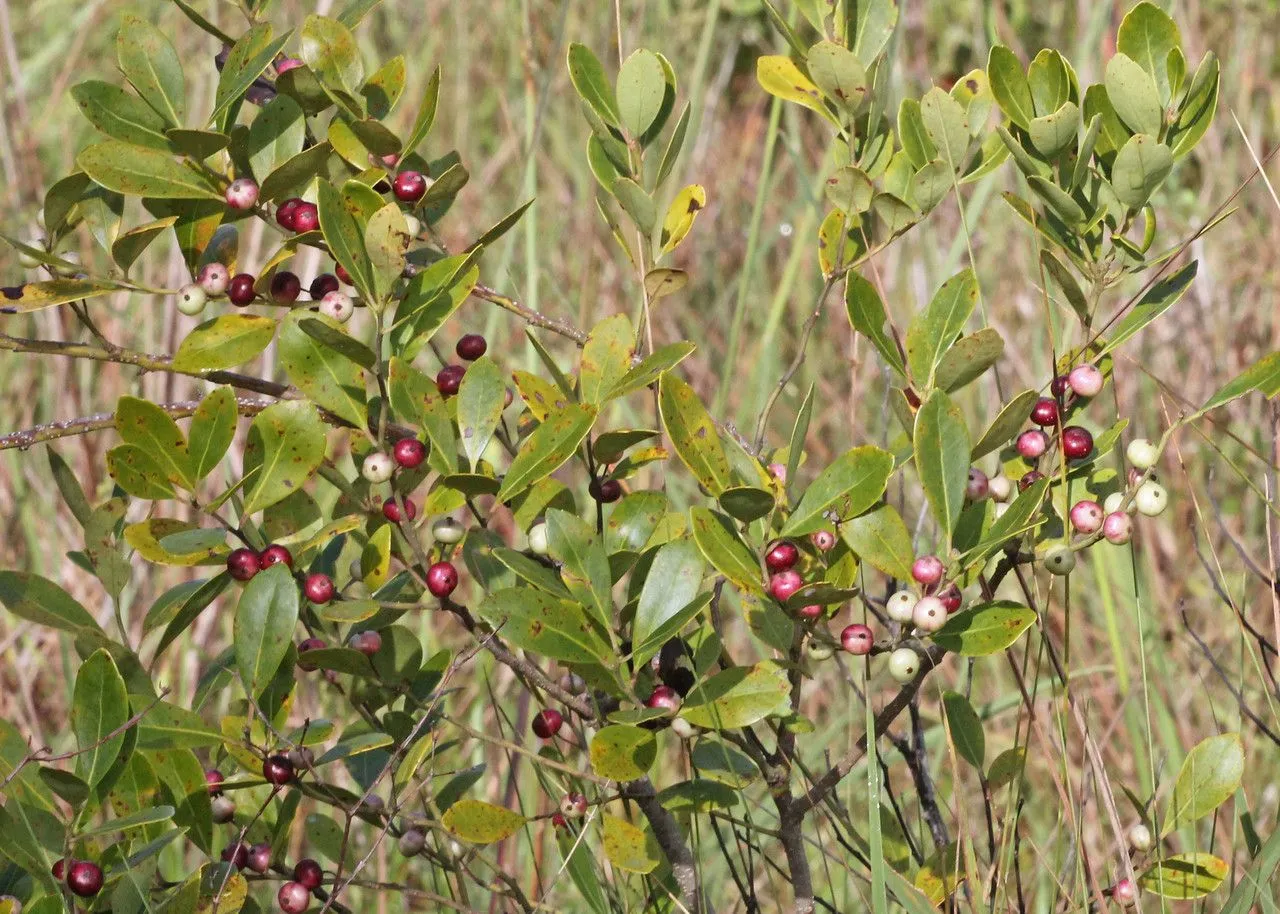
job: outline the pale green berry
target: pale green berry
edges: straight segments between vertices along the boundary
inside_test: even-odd
[[[912,621],[917,598],[915,594],[908,590],[901,590],[894,593],[888,600],[886,604],[886,612],[892,620],[902,623],[908,623]]]
[[[671,720],[670,728],[673,734],[682,739],[687,740],[693,738],[696,734],[696,728],[686,720],[677,716]]]
[[[1108,495],[1104,501],[1103,506],[1104,512],[1108,514],[1114,513],[1119,511],[1126,495],[1121,491]]]
[[[912,622],[916,628],[924,632],[932,633],[937,631],[945,625],[948,615],[946,607],[942,600],[934,596],[925,596],[915,603],[913,609]]]
[[[988,484],[988,490],[992,498],[998,502],[1005,502],[1009,500],[1013,493],[1013,482],[1006,475],[1000,474],[989,479]]]
[[[1143,852],[1150,850],[1153,845],[1153,838],[1150,829],[1145,825],[1141,823],[1135,823],[1128,831],[1127,837],[1129,844],[1133,849]]]
[[[1140,470],[1146,470],[1155,465],[1159,458],[1159,451],[1153,443],[1144,438],[1136,438],[1129,443],[1126,449],[1126,456],[1129,464]]]
[[[1143,515],[1154,517],[1163,513],[1168,505],[1168,494],[1164,487],[1152,480],[1142,483],[1135,494],[1134,503],[1136,510]]]
[[[364,460],[362,466],[362,475],[369,483],[376,484],[385,482],[391,478],[395,466],[394,462],[390,456],[381,452],[375,452],[368,455]]]
[[[199,314],[204,310],[207,302],[207,294],[198,284],[192,283],[183,286],[178,292],[176,300],[176,307],[182,314],[192,316]]]
[[[1074,569],[1076,562],[1075,553],[1069,547],[1062,545],[1057,545],[1050,548],[1045,554],[1043,560],[1044,567],[1053,575],[1067,575]]]
[[[421,231],[421,223],[414,215],[405,214],[405,219],[409,236],[415,239]]]
[[[914,679],[920,667],[920,657],[914,649],[907,647],[903,647],[895,650],[890,654],[888,664],[889,672],[893,679],[900,683],[908,683]]]
[[[546,555],[549,549],[548,536],[545,524],[540,523],[532,527],[528,532],[528,544],[531,551],[538,555]]]
[[[821,662],[830,659],[834,653],[834,649],[828,643],[810,640],[806,644],[807,653],[810,659],[817,662]]]
[[[447,545],[453,545],[461,541],[465,534],[465,527],[452,517],[443,517],[435,522],[432,527],[432,535],[436,542]]]

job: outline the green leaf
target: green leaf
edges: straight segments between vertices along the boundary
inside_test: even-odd
[[[1151,196],[1169,174],[1173,166],[1173,155],[1168,147],[1151,136],[1139,133],[1130,138],[1120,150],[1112,165],[1111,182],[1117,198],[1131,209],[1138,209],[1145,205]]]
[[[664,861],[660,847],[650,831],[640,828],[621,818],[608,813],[602,813],[603,835],[603,846],[606,857],[614,867],[622,871],[640,874],[650,873]]]
[[[1167,102],[1172,94],[1168,66],[1169,53],[1180,47],[1180,35],[1177,25],[1167,13],[1152,3],[1144,0],[1127,13],[1121,23],[1117,35],[1117,50],[1126,55],[1142,67],[1154,80],[1162,100]]]
[[[918,168],[937,158],[938,151],[925,128],[920,102],[912,98],[904,98],[899,107],[897,123],[899,135],[905,153],[913,166]]]
[[[106,776],[121,754],[125,744],[125,733],[107,736],[125,725],[130,716],[129,702],[124,682],[111,655],[104,648],[96,651],[81,665],[77,674],[72,698],[71,725],[79,752],[75,760],[75,774],[91,788],[97,786]]]
[[[1066,101],[1052,113],[1033,120],[1029,129],[1030,138],[1034,146],[1043,156],[1051,158],[1059,154],[1076,141],[1080,126],[1080,112],[1078,106],[1072,102]]]
[[[943,200],[953,187],[955,176],[952,166],[940,159],[928,163],[912,176],[910,186],[910,198],[924,213],[933,209]]]
[[[979,377],[1000,360],[1004,352],[1004,340],[996,329],[988,327],[960,339],[942,356],[935,373],[935,382],[938,388],[948,393],[961,389]]]
[[[309,15],[305,21],[301,31],[301,58],[315,74],[325,88],[347,107],[354,106],[358,110],[358,89],[364,79],[364,67],[358,47],[350,30],[340,21],[317,15]]]
[[[1091,318],[1087,301],[1075,278],[1061,260],[1046,248],[1041,251],[1040,259],[1045,271],[1057,284],[1062,290],[1073,310],[1082,323],[1088,323]]]
[[[695,344],[685,341],[665,345],[660,347],[629,370],[606,395],[606,399],[615,399],[658,382],[665,373],[688,357],[696,348]]]
[[[691,762],[701,776],[722,784],[736,791],[748,785],[760,776],[760,771],[751,758],[733,746],[716,739],[701,739],[693,748],[690,755]]]
[[[600,729],[590,741],[590,757],[593,770],[600,777],[621,782],[634,780],[646,775],[656,759],[657,751],[657,740],[652,731],[633,726],[619,725],[610,725]]]
[[[173,747],[190,748],[219,745],[224,740],[220,732],[206,725],[197,712],[163,701],[151,704],[150,700],[142,696],[131,699],[138,708],[151,707],[138,723],[137,734],[138,739],[137,748],[163,750]]]
[[[423,101],[404,145],[402,155],[407,156],[415,151],[417,147],[428,135],[433,125],[437,110],[441,75],[438,65],[428,80],[424,93]]]
[[[907,359],[913,379],[920,385],[932,386],[935,369],[947,350],[963,330],[978,301],[978,286],[976,276],[967,268],[946,281],[937,291],[927,308],[913,320],[907,331],[906,338]]]
[[[457,472],[457,446],[453,422],[435,383],[398,356],[393,356],[388,367],[388,383],[391,405],[398,417],[420,424],[430,444],[427,461],[433,470],[445,474]]]
[[[657,219],[656,204],[650,195],[635,181],[628,177],[622,177],[615,180],[609,189],[639,229],[646,235],[652,232]]]
[[[1254,391],[1262,393],[1269,400],[1280,394],[1280,352],[1273,352],[1263,357],[1218,390],[1201,408],[1201,412],[1212,410]]]
[[[982,771],[985,757],[985,740],[981,721],[968,700],[961,694],[951,691],[945,691],[942,697],[950,737],[958,755],[975,767],[978,771]]]
[[[150,149],[171,152],[171,145],[165,133],[168,122],[147,103],[117,86],[96,80],[89,80],[72,87],[71,95],[83,114],[99,131],[116,140]]]
[[[938,152],[938,157],[951,166],[953,170],[959,170],[965,161],[970,135],[966,111],[955,99],[944,90],[935,86],[924,95],[920,103],[921,115],[925,130]]]
[[[181,64],[177,52],[162,31],[143,19],[127,13],[122,20],[122,26],[117,35],[117,59],[121,72],[147,104],[162,116],[170,126],[180,127],[184,124],[185,106],[185,82]]]
[[[840,210],[849,214],[865,213],[869,208],[874,194],[874,185],[864,171],[854,166],[844,166],[836,171],[827,181],[824,189],[827,199]],[[850,277],[857,275],[851,272]]]
[[[324,459],[326,443],[325,426],[314,403],[303,401],[280,401],[266,408],[254,419],[251,428],[262,441],[262,462],[254,477],[242,513],[249,515],[275,504],[294,492],[298,491]]]
[[[1028,68],[1027,76],[1033,98],[1035,111],[1040,115],[1048,115],[1059,110],[1064,103],[1071,101],[1076,92],[1072,78],[1072,74],[1065,60],[1059,52],[1049,48],[1044,48],[1038,52]]]
[[[971,455],[971,460],[976,461],[981,457],[1004,446],[1022,429],[1033,405],[1039,397],[1039,392],[1032,390],[1025,390],[1014,396],[1001,410],[995,419],[974,446]]]
[[[327,323],[318,317],[310,316],[298,319],[298,325],[301,330],[317,342],[341,355],[348,360],[361,367],[370,370],[374,369],[378,360],[374,352],[362,342],[351,336],[343,325],[336,326],[331,322]]]
[[[214,110],[210,116],[210,123],[225,124],[226,117],[290,39],[292,31],[273,39],[271,24],[263,23],[250,29],[234,44],[220,74],[216,94]]]
[[[1190,824],[1210,813],[1233,795],[1239,787],[1244,772],[1245,758],[1243,745],[1239,734],[1229,733],[1204,739],[1188,754],[1179,771],[1163,820],[1161,837],[1181,826]]]
[[[468,366],[457,395],[457,424],[464,450],[472,466],[476,465],[488,446],[501,419],[506,391],[503,371],[492,358],[486,356]]]
[[[584,402],[598,405],[604,402],[609,392],[616,388],[631,367],[631,358],[634,352],[635,337],[629,316],[618,314],[604,320],[593,328],[583,348],[579,377],[579,391]]]
[[[680,617],[681,611],[692,602],[698,594],[705,567],[704,559],[697,545],[691,539],[681,538],[667,543],[658,550],[641,588],[633,626],[632,638],[636,664],[642,664],[655,654],[669,635],[670,622]]]
[[[293,196],[314,178],[324,172],[334,151],[329,142],[320,142],[303,150],[280,163],[261,183],[260,201],[278,201],[288,196]]]
[[[825,513],[834,510],[843,519],[863,513],[881,498],[893,467],[893,456],[875,446],[862,446],[851,449],[829,464],[807,488],[781,531],[782,536],[799,536],[816,531],[827,524]]]
[[[369,301],[376,300],[373,268],[364,247],[362,231],[354,216],[348,211],[339,192],[328,182],[320,182],[318,186],[318,212],[321,231],[327,246],[336,261],[348,271],[358,291]]]
[[[302,151],[306,133],[305,117],[302,108],[288,95],[280,94],[268,103],[254,119],[249,128],[246,144],[246,150],[252,171],[260,183],[291,159]]]
[[[581,605],[524,586],[494,591],[481,602],[478,610],[481,617],[496,627],[501,626],[502,637],[516,648],[535,652],[550,659],[573,663],[597,663],[608,666],[617,662],[612,650],[590,624]]]
[[[597,416],[596,406],[575,403],[555,412],[542,422],[524,442],[509,468],[497,497],[499,501],[508,501],[557,469],[571,457],[587,436]]]
[[[1213,122],[1218,103],[1220,76],[1220,66],[1217,56],[1208,51],[1196,70],[1184,101],[1178,111],[1177,117],[1165,139],[1171,145],[1175,159],[1184,157],[1195,148]]]
[[[122,445],[107,452],[107,472],[117,484],[129,494],[141,499],[156,500],[174,497],[174,491],[164,468],[145,450],[133,445]]]
[[[1143,889],[1163,897],[1181,900],[1200,898],[1216,890],[1231,871],[1228,863],[1208,853],[1196,852],[1167,857],[1150,867],[1139,876],[1139,883]]]
[[[130,268],[137,259],[148,247],[177,221],[177,216],[169,216],[136,227],[118,236],[112,244],[111,250],[112,260],[127,273]]]
[[[618,101],[602,65],[590,49],[580,43],[570,43],[567,56],[570,79],[581,98],[602,121],[611,126],[618,127],[622,124]]]
[[[174,369],[185,372],[200,372],[224,369],[240,365],[258,355],[270,344],[275,332],[276,322],[268,317],[244,314],[224,314],[198,325],[182,341],[172,362]]]
[[[621,459],[625,453],[635,445],[661,435],[658,429],[620,429],[601,433],[592,441],[592,451],[597,461],[604,463],[614,463]]]
[[[667,85],[663,66],[657,55],[645,49],[637,49],[622,64],[616,81],[616,99],[619,121],[633,138],[640,138],[654,122],[662,107]]]
[[[1107,64],[1104,81],[1107,97],[1119,118],[1133,133],[1146,134],[1156,138],[1160,135],[1164,120],[1163,109],[1155,81],[1140,65],[1123,53],[1117,53]]]
[[[660,791],[658,795],[659,802],[669,811],[675,813],[703,813],[713,810],[731,808],[740,804],[741,800],[739,793],[726,785],[708,778],[696,778],[691,780],[676,783]]]
[[[545,515],[549,553],[560,565],[560,578],[570,594],[588,609],[601,631],[606,633],[613,627],[614,608],[611,593],[612,583],[608,557],[601,539],[596,533],[594,525],[573,514],[553,507]]]
[[[1181,298],[1197,275],[1198,261],[1192,261],[1174,273],[1155,283],[1129,311],[1115,324],[1099,358],[1112,351],[1162,314]]]
[[[947,650],[967,657],[984,656],[999,652],[1014,643],[1024,631],[1036,621],[1035,610],[1013,602],[1001,600],[982,604],[950,617],[944,627],[931,637],[934,642]]]
[[[172,417],[158,406],[146,400],[125,396],[118,401],[114,420],[115,428],[123,441],[146,452],[162,470],[168,480],[190,490],[195,486],[191,458],[185,437]]]
[[[99,625],[80,603],[56,583],[38,575],[15,571],[0,571],[0,601],[14,615],[41,626],[45,626],[75,634],[101,635],[102,631]]]
[[[915,461],[926,496],[939,527],[948,541],[961,512],[970,464],[970,438],[963,416],[942,390],[935,390],[924,403],[917,414],[913,439]]]
[[[1019,127],[1028,130],[1035,116],[1035,108],[1029,82],[1021,63],[1013,51],[1003,45],[996,45],[990,50],[987,70],[992,92],[1003,113]]]
[[[855,112],[861,105],[866,96],[868,90],[866,69],[857,55],[840,45],[828,40],[822,40],[809,49],[806,60],[812,80],[827,98],[849,113]]]
[[[731,484],[731,475],[728,461],[714,424],[705,407],[692,388],[682,380],[671,374],[663,374],[659,386],[659,409],[664,426],[676,452],[700,484],[716,497]]]
[[[478,800],[464,799],[452,804],[442,817],[442,823],[448,831],[460,839],[469,843],[483,845],[494,843],[512,835],[526,823],[525,817],[513,811]]]
[[[846,310],[851,324],[855,330],[866,337],[885,361],[900,375],[905,375],[906,371],[898,346],[884,328],[888,320],[885,307],[874,285],[860,274],[850,271],[846,276],[845,297]]]
[[[373,271],[374,289],[378,301],[385,299],[403,272],[406,262],[406,256],[411,240],[407,221],[398,203],[393,202],[386,205],[372,215],[365,229],[364,244]]]
[[[818,88],[797,66],[789,57],[778,55],[758,57],[756,73],[757,79],[762,88],[771,95],[803,106],[820,114],[836,128],[841,126],[822,101],[822,95]]]
[[[840,533],[846,544],[860,559],[888,575],[899,580],[909,580],[914,556],[910,534],[897,510],[890,505],[885,504],[842,523]]]
[[[509,213],[487,230],[477,239],[469,245],[468,250],[480,248],[487,248],[502,237],[519,222],[524,213],[536,202],[532,198]]]
[[[1037,481],[1020,493],[1002,514],[996,519],[980,542],[965,555],[966,565],[973,566],[985,561],[989,556],[1006,545],[1013,537],[1018,537],[1042,523],[1041,507],[1051,479],[1046,478]]]
[[[678,715],[696,726],[717,730],[729,730],[749,726],[771,715],[787,714],[790,710],[789,699],[790,688],[785,669],[775,661],[764,661],[752,667],[736,667],[724,670],[699,683],[687,697]]]
[[[290,381],[319,405],[357,427],[362,427],[366,420],[365,373],[361,368],[339,352],[320,342],[299,325],[304,320],[321,322],[337,333],[345,332],[340,324],[325,315],[315,315],[305,309],[297,309],[290,312],[281,325],[278,349],[280,361]]]
[[[1251,866],[1236,885],[1219,914],[1247,914],[1252,911],[1263,893],[1268,891],[1268,887],[1274,885],[1274,875],[1280,864],[1280,828],[1276,828],[1255,855]]]
[[[177,161],[168,153],[113,140],[87,147],[78,154],[76,165],[102,187],[122,194],[158,199],[222,199],[222,195],[210,178],[188,166]]]
[[[749,486],[733,486],[722,492],[719,498],[720,505],[729,515],[743,522],[749,522],[766,517],[773,511],[777,504],[774,494],[766,489]]]
[[[288,566],[281,563],[258,573],[245,585],[236,608],[233,630],[235,657],[238,671],[250,698],[255,700],[271,682],[292,644],[292,635],[298,621],[299,605],[299,591]]]
[[[740,590],[761,595],[765,592],[760,582],[761,572],[759,562],[736,532],[730,519],[725,516],[702,507],[693,507],[691,511],[691,524],[694,541],[704,557],[714,568]]]
[[[846,22],[845,34],[847,42],[852,37],[852,48],[864,65],[870,68],[884,49],[892,35],[898,19],[898,9],[894,0],[860,0],[845,4]]]

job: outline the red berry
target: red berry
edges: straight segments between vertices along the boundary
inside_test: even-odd
[[[1093,436],[1085,429],[1078,426],[1067,426],[1062,433],[1062,446],[1064,455],[1069,459],[1084,459],[1092,454],[1094,447]]]
[[[221,854],[221,858],[224,862],[228,862],[237,870],[245,867],[248,861],[249,847],[243,841],[239,841],[224,848]]]
[[[426,577],[427,586],[432,595],[440,599],[448,597],[457,587],[459,580],[458,573],[454,565],[446,561],[441,561],[432,565],[428,570]]]
[[[916,559],[911,568],[912,577],[919,583],[927,587],[932,587],[940,582],[945,572],[945,567],[943,563],[938,557],[931,555],[925,555]]]
[[[323,876],[322,868],[313,858],[303,858],[294,867],[293,874],[294,880],[309,890],[313,890],[322,884]]]
[[[258,874],[265,874],[270,868],[272,844],[264,842],[252,846],[249,850],[247,860],[247,867]]]
[[[305,671],[313,671],[318,668],[313,664],[303,660],[303,655],[310,651],[326,648],[326,643],[323,639],[317,638],[308,638],[299,644],[298,649],[298,666]]]
[[[220,792],[225,780],[223,773],[217,769],[207,769],[205,772],[205,779],[208,790],[211,795],[218,795]]]
[[[396,442],[393,448],[393,457],[398,465],[407,469],[412,469],[421,465],[427,455],[427,449],[424,443],[415,438],[403,438]]]
[[[294,773],[294,767],[286,755],[276,754],[268,757],[263,764],[263,777],[267,782],[277,786],[283,786],[293,779]]]
[[[319,228],[318,211],[316,205],[308,202],[303,202],[298,205],[293,215],[294,230],[299,234],[314,231]]]
[[[558,710],[548,708],[541,711],[534,717],[531,726],[534,733],[539,739],[548,740],[556,736],[563,724],[563,716]]]
[[[318,301],[322,299],[327,293],[340,291],[340,283],[337,277],[331,273],[323,273],[315,277],[309,287],[309,294],[312,300]]]
[[[436,382],[438,390],[443,396],[448,397],[457,394],[465,372],[464,366],[450,365],[443,368],[437,373]]]
[[[227,556],[226,563],[227,571],[233,579],[244,582],[250,580],[260,570],[258,553],[251,549],[242,547],[234,550]]]
[[[1044,454],[1048,447],[1048,438],[1045,433],[1037,429],[1032,429],[1021,433],[1016,441],[1016,449],[1023,458],[1029,460],[1035,460]]]
[[[294,232],[296,227],[295,216],[298,208],[304,201],[296,197],[285,200],[277,208],[275,216],[277,222],[281,227]]]
[[[77,896],[86,898],[95,896],[101,890],[103,883],[103,874],[101,869],[97,864],[87,861],[76,861],[71,864],[67,874],[67,883],[72,892]]]
[[[551,822],[556,829],[567,828],[567,819],[562,813],[556,812],[551,817]]]
[[[297,300],[301,293],[301,284],[299,279],[294,273],[287,271],[278,271],[272,277],[270,287],[270,295],[273,301],[283,304],[291,304]]]
[[[350,646],[355,650],[367,656],[371,657],[379,651],[382,645],[382,639],[379,633],[375,631],[364,631],[353,636],[350,641]]]
[[[815,621],[823,615],[824,607],[818,603],[801,607],[797,611],[797,615],[802,619],[808,621]]]
[[[475,333],[462,336],[458,341],[455,348],[457,355],[461,358],[468,361],[474,361],[482,357],[487,350],[487,342],[484,336]]]
[[[779,540],[772,543],[769,547],[765,557],[766,568],[773,573],[787,571],[795,565],[799,558],[799,551],[795,544],[787,540]]]
[[[1064,375],[1058,375],[1050,382],[1050,392],[1054,398],[1061,399],[1069,388],[1068,376]]]
[[[349,286],[353,284],[352,278],[346,269],[340,263],[335,263],[335,273],[340,282]]]
[[[645,701],[645,706],[652,709],[658,709],[669,712],[674,712],[679,709],[681,702],[680,696],[675,689],[665,685],[657,685]]]
[[[60,858],[54,862],[51,868],[51,874],[59,882],[63,881],[65,876],[66,862],[66,858]]]
[[[244,307],[252,303],[256,299],[255,284],[255,277],[246,273],[240,273],[231,278],[227,287],[227,295],[232,304],[239,307]]]
[[[769,590],[772,596],[780,602],[784,602],[788,599],[802,587],[804,582],[799,573],[793,570],[786,570],[771,576],[769,584]]]
[[[306,886],[296,881],[290,881],[284,883],[279,890],[277,896],[277,902],[281,910],[287,914],[301,914],[308,908],[310,900],[310,892]]]
[[[304,66],[304,62],[296,58],[288,57],[284,57],[275,64],[277,74],[282,75],[286,72]]]
[[[229,207],[238,210],[249,210],[257,203],[259,195],[259,187],[253,180],[246,178],[240,178],[231,182],[225,191],[224,198]]]
[[[1040,398],[1032,408],[1029,419],[1035,424],[1044,427],[1057,425],[1059,414],[1057,402],[1051,398]]]
[[[949,614],[958,611],[962,604],[962,594],[958,586],[954,582],[937,594],[938,599],[940,599]]]
[[[841,646],[846,652],[857,655],[864,655],[870,652],[874,642],[873,632],[866,624],[856,623],[844,628],[841,633]]]
[[[404,202],[416,202],[422,198],[426,191],[427,185],[425,177],[419,172],[406,170],[398,173],[393,180],[392,188],[396,198]]]
[[[1036,470],[1032,470],[1023,475],[1018,482],[1019,491],[1024,491],[1035,483],[1044,478],[1044,474]]]
[[[589,485],[589,492],[596,501],[603,503],[613,503],[621,497],[622,491],[621,485],[617,480],[611,479],[593,480]]]
[[[416,507],[412,500],[402,498],[403,506],[403,512],[394,497],[390,497],[383,503],[383,513],[385,518],[393,523],[401,523],[405,520],[412,521],[416,515]]]
[[[1089,500],[1081,500],[1072,507],[1069,515],[1072,526],[1078,532],[1086,534],[1093,534],[1102,528],[1104,520],[1104,513],[1102,507],[1096,502]]]
[[[283,563],[291,568],[293,564],[293,558],[291,552],[284,546],[277,544],[271,544],[259,555],[259,568],[264,570],[276,564]]]
[[[321,573],[314,573],[307,576],[304,582],[303,591],[307,599],[313,604],[322,605],[329,603],[334,597],[336,589],[332,580],[328,575]]]

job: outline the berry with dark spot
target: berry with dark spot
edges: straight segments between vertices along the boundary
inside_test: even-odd
[[[259,186],[252,179],[240,178],[231,182],[225,190],[224,198],[228,206],[236,210],[249,210],[255,206],[259,197]]]
[[[271,844],[264,842],[253,845],[249,850],[247,861],[248,868],[257,874],[264,874],[269,871],[271,859]]]
[[[424,443],[416,438],[403,438],[396,442],[393,448],[393,456],[397,464],[403,468],[410,469],[418,467],[425,460],[427,449]]]
[[[1015,445],[1018,452],[1024,459],[1031,460],[1037,459],[1044,454],[1048,447],[1048,438],[1045,433],[1037,429],[1022,432],[1018,437]]]
[[[306,886],[296,881],[290,881],[284,883],[278,891],[277,902],[281,910],[287,914],[301,914],[308,908],[310,900],[310,892]]]
[[[445,561],[439,561],[429,567],[426,577],[426,583],[431,594],[439,599],[445,599],[455,590],[459,582],[458,571],[452,563]]]
[[[307,202],[302,202],[297,207],[293,216],[294,229],[300,234],[317,230],[319,227],[318,210],[315,204]]]
[[[1105,516],[1102,508],[1097,502],[1090,500],[1081,500],[1071,507],[1069,515],[1070,521],[1076,531],[1083,534],[1094,534],[1102,528]]]
[[[96,896],[103,886],[103,872],[97,864],[89,861],[74,861],[67,871],[67,885],[75,895],[85,898]]]
[[[870,652],[874,643],[873,633],[869,626],[859,623],[847,625],[841,632],[841,645],[843,650],[854,655],[866,655]]]
[[[917,582],[926,587],[936,586],[941,580],[945,572],[945,564],[935,555],[925,555],[917,558],[911,567],[911,575]]]
[[[231,278],[227,287],[227,295],[232,304],[239,307],[246,307],[256,299],[255,282],[255,277],[246,273],[240,273]]]
[[[293,556],[287,547],[277,544],[271,544],[259,555],[259,566],[263,571],[274,565],[283,563],[292,569],[293,563]]]
[[[237,581],[246,582],[256,575],[260,569],[258,553],[251,549],[242,547],[234,550],[227,556],[226,563],[227,570],[231,577]]]
[[[197,276],[197,282],[207,295],[217,296],[226,292],[230,279],[228,268],[224,264],[217,262],[211,262],[202,267]]]
[[[398,173],[392,183],[392,190],[397,199],[403,202],[415,203],[422,198],[426,191],[427,185],[425,177],[417,171],[407,170]]]
[[[819,530],[810,535],[810,541],[819,552],[827,552],[835,546],[836,540],[836,536],[832,531],[826,530]]]
[[[1064,455],[1069,459],[1085,459],[1092,454],[1094,447],[1093,436],[1085,429],[1078,426],[1068,426],[1062,430],[1062,447]]]

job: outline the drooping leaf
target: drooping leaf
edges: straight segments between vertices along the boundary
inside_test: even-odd
[[[119,757],[126,741],[124,732],[116,733],[130,718],[130,708],[126,688],[115,662],[105,649],[99,649],[83,662],[77,674],[72,698],[71,725],[79,751],[75,761],[75,774],[91,788],[99,784],[106,776]]]
[[[233,636],[237,668],[251,699],[256,699],[271,681],[290,647],[299,612],[299,590],[287,565],[280,563],[257,574],[245,585],[235,612]]]
[[[959,410],[941,390],[935,390],[917,412],[913,439],[916,467],[933,514],[945,536],[949,538],[960,516],[970,467],[970,442],[967,427]]]

